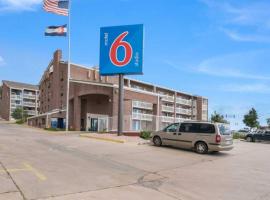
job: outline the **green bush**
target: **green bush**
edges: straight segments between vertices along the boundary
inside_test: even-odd
[[[151,135],[151,132],[149,131],[141,131],[140,133],[140,137],[144,139],[150,139]]]
[[[51,131],[64,131],[64,129],[54,128],[44,128],[44,130]]]
[[[24,124],[26,122],[24,120],[20,119],[21,120],[17,120],[16,123],[17,124]]]
[[[233,133],[233,139],[244,139],[245,137],[245,135],[238,132],[234,132],[236,133]]]

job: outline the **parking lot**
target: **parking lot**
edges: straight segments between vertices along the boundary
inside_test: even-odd
[[[270,144],[256,143],[249,143],[242,141],[235,141],[235,147],[232,151],[206,155],[199,155],[189,151],[166,147],[160,148],[149,145],[138,145],[127,143],[116,143],[80,137],[76,134],[67,135],[50,133],[40,130],[12,124],[0,123],[0,200],[34,199],[69,200],[90,200],[94,199],[103,200],[111,199],[118,200],[126,199],[133,200],[143,199],[172,200],[249,200],[270,199],[270,163],[268,159],[270,154]]]

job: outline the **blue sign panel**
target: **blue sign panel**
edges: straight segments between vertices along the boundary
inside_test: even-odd
[[[105,27],[101,28],[100,35],[100,64],[99,62],[100,70],[100,74],[103,75],[129,74],[142,74],[143,56],[143,25],[126,25],[128,26],[123,26]]]

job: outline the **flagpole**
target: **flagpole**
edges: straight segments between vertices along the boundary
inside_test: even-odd
[[[69,98],[70,82],[70,74],[71,58],[71,0],[69,0],[69,4],[68,21],[68,60],[67,77],[67,85],[66,102],[66,131],[70,130],[69,129]]]

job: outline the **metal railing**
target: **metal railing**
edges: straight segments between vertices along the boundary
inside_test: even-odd
[[[161,116],[161,121],[167,123],[173,123],[174,121],[174,117],[165,116]]]
[[[36,99],[36,95],[26,94],[24,94],[23,97],[25,98],[32,99]]]
[[[174,96],[163,96],[162,99],[162,101],[174,102]]]
[[[176,113],[182,114],[191,115],[192,113],[190,109],[178,108],[176,108]]]
[[[162,105],[162,111],[169,112],[175,113],[174,112],[174,108],[175,107],[171,106]]]
[[[151,103],[139,101],[132,101],[132,106],[136,108],[140,108],[144,109],[153,110],[153,104]]]
[[[34,115],[32,116],[36,115],[36,111],[34,110],[28,110],[26,111],[28,115]]]
[[[192,100],[189,100],[180,98],[176,98],[176,103],[190,106],[192,105]]]
[[[16,108],[17,107],[21,107],[22,105],[22,103],[11,103],[11,107]]]
[[[137,113],[133,113],[132,115],[132,119],[146,121],[153,121],[153,115],[149,114]]]
[[[32,107],[36,107],[36,103],[30,102],[23,102],[23,105],[26,106]]]
[[[11,94],[11,99],[21,100],[22,96],[20,95]]]

